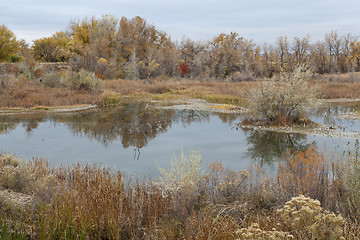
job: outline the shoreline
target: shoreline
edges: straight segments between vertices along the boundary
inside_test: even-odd
[[[64,106],[49,107],[45,106],[39,106],[28,108],[0,108],[0,116],[3,115],[12,115],[16,114],[33,113],[40,113],[38,112],[45,113],[59,113],[74,112],[83,111],[95,108],[97,108],[97,106],[96,105],[86,104],[76,104],[78,105]]]
[[[183,110],[204,111],[214,113],[245,115],[250,111],[244,107],[226,104],[211,103],[201,99],[183,99],[185,100],[165,101],[158,101],[152,100],[151,103],[159,103],[156,108],[166,109]],[[360,138],[360,132],[346,132],[340,129],[334,128],[330,126],[320,124],[316,124],[316,126],[309,127],[295,126],[279,126],[245,125],[238,123],[239,128],[251,129],[259,131],[269,131],[281,133],[294,133],[310,135],[316,135],[341,138]],[[29,108],[0,108],[0,116],[5,115],[9,115],[31,113],[67,113],[83,111],[98,108],[96,105],[84,104],[80,104],[78,105],[62,106],[52,107],[40,106]],[[320,99],[317,104],[336,103],[341,103],[360,102],[360,99]],[[356,120],[360,120],[360,116],[351,114],[347,114],[338,116],[340,118]],[[165,103],[171,104],[173,105],[160,105]]]

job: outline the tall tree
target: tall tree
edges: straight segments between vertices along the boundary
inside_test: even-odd
[[[329,61],[330,67],[330,72],[332,73],[336,71],[338,71],[339,62],[340,58],[341,44],[341,39],[336,31],[332,31],[331,33],[325,35],[325,43],[327,47],[329,56],[330,58],[329,57],[330,63]]]
[[[34,41],[33,50],[33,54],[35,59],[40,61],[51,62],[64,62],[68,61],[71,56],[70,47],[71,43],[71,39],[63,32],[58,32],[51,37],[40,38],[40,39]]]
[[[295,60],[295,64],[298,65],[304,64],[308,61],[308,57],[310,48],[310,35],[308,35],[302,38],[296,37],[294,37],[293,48],[293,49]]]
[[[9,61],[11,55],[14,55],[18,53],[20,49],[20,45],[16,38],[15,34],[9,29],[4,25],[1,25],[0,28],[0,62],[5,61]]]
[[[280,36],[276,41],[276,48],[279,56],[280,66],[280,71],[287,70],[291,69],[290,68],[289,53],[289,43],[287,37],[288,36]]]

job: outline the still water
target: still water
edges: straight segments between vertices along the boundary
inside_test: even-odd
[[[183,147],[185,154],[194,149],[202,152],[203,160],[202,164],[204,168],[209,164],[215,162],[221,162],[224,166],[239,170],[248,168],[251,163],[257,163],[269,171],[276,171],[277,161],[284,151],[304,150],[311,144],[315,144],[323,151],[329,153],[333,151],[340,155],[354,147],[355,139],[298,134],[288,134],[242,129],[237,126],[243,116],[239,115],[219,114],[200,111],[162,109],[149,104],[139,103],[128,103],[116,109],[96,109],[83,112],[71,113],[45,113],[6,115],[0,116],[0,151],[14,153],[22,159],[30,159],[34,157],[46,158],[52,166],[70,166],[76,163],[84,164],[89,163],[118,170],[131,175],[156,177],[158,173],[156,163],[163,167],[170,167],[170,159],[174,154],[179,155]],[[359,120],[349,120],[337,118],[336,112],[350,111],[351,105],[347,108],[343,106],[325,105],[312,113],[312,117],[315,121],[345,128],[349,131],[360,131]]]

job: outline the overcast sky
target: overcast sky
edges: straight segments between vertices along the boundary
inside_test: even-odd
[[[312,42],[324,38],[325,34],[335,30],[342,34],[351,33],[355,35],[360,35],[360,0],[215,0],[184,0],[180,1],[166,0],[102,0],[98,1],[90,0],[0,0],[0,25],[4,24],[9,28],[14,31],[18,39],[24,39],[30,43],[35,39],[51,35],[58,31],[66,30],[71,20],[79,20],[85,17],[100,17],[108,13],[119,18],[123,16],[129,18],[139,16],[146,19],[148,23],[155,25],[157,29],[166,31],[173,40],[180,40],[185,36],[195,40],[210,40],[220,33],[236,32],[247,39],[253,39],[255,43],[261,44],[265,42],[272,43],[280,36],[286,35],[290,40],[295,36],[302,37],[310,33]]]

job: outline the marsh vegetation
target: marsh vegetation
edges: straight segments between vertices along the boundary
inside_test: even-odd
[[[359,141],[353,138],[359,135],[359,108],[356,101],[351,102],[345,114],[342,108],[345,104],[335,108],[324,105],[309,112],[309,108],[322,99],[358,99],[360,95],[360,39],[351,34],[341,36],[334,30],[317,43],[311,43],[310,36],[296,37],[292,41],[282,35],[274,44],[259,46],[235,33],[222,33],[207,42],[197,42],[185,38],[179,42],[173,42],[167,34],[139,17],[131,19],[104,16],[98,19],[94,17],[71,23],[67,30],[58,32],[52,36],[35,40],[31,47],[21,41],[4,25],[0,26],[0,62],[0,99],[1,116],[0,137],[8,149],[12,133],[25,132],[14,152],[25,146],[44,153],[49,149],[58,149],[56,162],[71,161],[63,165],[34,156],[32,160],[20,159],[13,154],[0,152],[0,239],[356,239],[360,238],[359,159]],[[157,158],[167,159],[158,163],[158,173],[138,176],[124,172],[126,158],[120,168],[90,164],[86,154],[96,156],[92,149],[99,150],[98,145],[92,143],[82,152],[82,141],[72,141],[76,137],[94,140],[106,150],[134,148],[135,152],[134,161],[139,161],[140,151],[169,131],[176,125],[182,125],[181,134],[186,126],[195,133],[188,134],[190,144],[204,144],[203,154],[198,150],[173,156],[157,152]],[[336,155],[330,156],[316,145],[317,136],[307,137],[319,124],[328,128],[321,135],[330,133],[329,129],[352,134],[331,135],[339,148]],[[171,110],[152,106],[155,102],[167,105],[184,104],[191,98],[219,104],[209,109],[183,109]],[[99,108],[72,114],[50,114],[50,109],[77,104],[95,105]],[[57,127],[70,130],[72,138],[62,139],[60,144],[53,140],[59,136],[50,131]],[[189,126],[194,123],[201,124],[210,123],[218,135],[206,136],[210,128],[200,128],[201,134]],[[161,142],[158,146],[171,148],[183,136],[176,131],[172,138]],[[232,152],[233,164],[206,159],[210,154],[222,158]],[[35,144],[23,144],[37,129],[46,131],[48,135],[36,136]],[[78,152],[75,159],[85,158],[85,163],[65,157],[70,148]],[[148,171],[157,166],[153,160],[139,164]],[[296,128],[307,129],[299,134],[292,132],[278,133],[281,126],[288,131]],[[234,131],[243,138],[241,144],[234,144]],[[243,169],[236,166],[245,158],[251,158]],[[235,109],[246,115],[222,114]],[[247,145],[246,153],[240,156],[237,151]],[[271,174],[265,169],[273,166]]]

